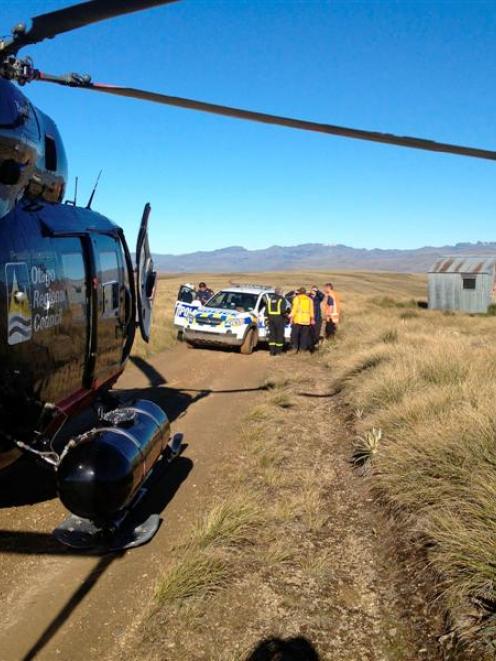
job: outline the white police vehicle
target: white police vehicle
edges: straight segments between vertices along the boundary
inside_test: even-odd
[[[190,346],[206,346],[210,345],[239,347],[241,354],[251,354],[257,343],[268,341],[265,310],[267,301],[267,295],[274,292],[273,288],[260,285],[231,285],[213,295],[205,305],[198,307],[198,303],[183,301],[182,306],[178,313],[178,304],[176,304],[177,326],[181,324],[182,336]],[[285,333],[286,342],[290,340],[290,327],[288,322]],[[180,318],[179,313],[185,316]]]

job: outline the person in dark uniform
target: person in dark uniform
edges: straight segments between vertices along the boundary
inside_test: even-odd
[[[277,356],[281,354],[284,348],[284,332],[287,321],[287,309],[286,302],[281,293],[281,289],[276,287],[275,292],[267,295],[266,315],[268,330],[268,342],[271,356]]]
[[[207,286],[205,282],[200,282],[198,288],[196,295],[197,301],[198,299],[203,306],[213,295],[213,291],[209,288]]]
[[[321,311],[321,305],[324,298],[324,295],[315,284],[311,289],[309,295],[313,302],[314,306],[314,314],[315,322],[311,330],[313,348],[318,348],[321,337],[322,316]]]

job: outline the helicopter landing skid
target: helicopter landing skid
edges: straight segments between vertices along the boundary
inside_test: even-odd
[[[71,515],[59,526],[52,532],[55,539],[64,545],[79,552],[98,555],[128,550],[145,544],[152,539],[160,526],[161,520],[159,514],[151,514],[146,520],[136,527],[130,526],[123,522],[114,532],[100,528],[92,521]]]
[[[160,527],[161,519],[160,514],[152,513],[148,518],[137,525],[132,514],[148,492],[148,485],[152,484],[158,473],[180,455],[184,448],[182,441],[182,434],[176,434],[166,447],[161,460],[156,465],[129,507],[107,527],[100,527],[93,521],[71,514],[52,533],[57,541],[75,551],[93,555],[100,555],[128,550],[144,545],[152,539]]]

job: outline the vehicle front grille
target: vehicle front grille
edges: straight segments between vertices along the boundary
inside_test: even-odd
[[[221,325],[224,321],[222,319],[214,318],[196,318],[196,323],[200,325],[215,326]]]

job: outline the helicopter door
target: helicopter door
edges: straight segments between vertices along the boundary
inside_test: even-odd
[[[156,284],[157,274],[154,268],[154,262],[150,251],[148,237],[148,220],[151,208],[148,202],[144,209],[137,241],[136,256],[136,272],[137,276],[136,280],[137,304],[137,319],[144,342],[149,342],[151,333],[152,313]]]
[[[114,237],[102,234],[93,237],[93,242],[97,280],[97,313],[96,336],[96,358],[94,376],[95,381],[99,384],[109,379],[120,370],[122,363],[122,353],[125,340],[125,328],[123,324],[126,304],[124,292],[124,261],[120,242]]]

